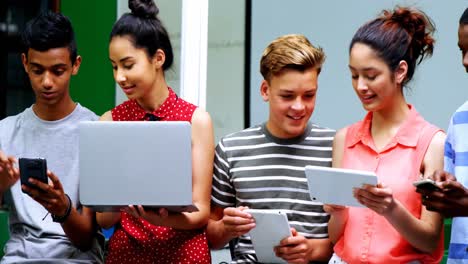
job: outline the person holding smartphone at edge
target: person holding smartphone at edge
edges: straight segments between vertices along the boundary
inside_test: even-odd
[[[210,196],[214,148],[214,138],[211,118],[207,112],[178,97],[165,81],[165,72],[173,63],[173,52],[168,33],[157,16],[159,11],[153,0],[129,0],[130,13],[124,14],[114,25],[110,34],[109,55],[115,79],[129,99],[106,113],[100,119],[104,121],[189,121],[192,126],[192,173],[193,202],[199,211],[190,213],[169,213],[164,207],[158,211],[146,210],[140,205],[130,205],[122,212],[97,213],[97,220],[99,225],[106,228],[116,225],[116,229],[109,241],[106,263],[212,263],[204,228],[208,221],[210,209]],[[138,164],[129,164],[129,166],[138,166]]]
[[[414,107],[406,102],[403,89],[412,78],[417,64],[425,57],[432,54],[434,42],[432,35],[434,28],[429,18],[420,10],[397,6],[394,10],[384,10],[381,15],[360,27],[351,41],[349,53],[349,65],[353,87],[363,106],[368,113],[363,120],[338,131],[333,144],[333,167],[372,171],[376,173],[379,181],[376,187],[367,185],[353,190],[355,198],[366,208],[326,205],[324,209],[331,214],[329,225],[329,235],[334,244],[334,254],[329,263],[439,263],[443,254],[442,217],[438,214],[427,210],[422,204],[421,197],[415,191],[412,183],[421,177],[431,175],[434,171],[443,167],[443,146],[445,138],[443,131],[424,120],[417,112]]]
[[[419,188],[416,190],[422,194],[423,203],[428,210],[438,212],[447,217],[453,217],[452,223],[451,236],[447,263],[468,263],[468,141],[467,137],[468,133],[468,100],[463,105],[459,107],[452,117],[448,128],[445,149],[444,171],[438,171],[429,177],[437,183],[437,186],[441,189],[433,191]],[[462,55],[462,63],[468,73],[468,7],[460,17],[458,31],[458,45]]]
[[[211,246],[219,249],[233,239],[233,262],[238,263],[257,263],[257,258],[248,232],[256,226],[252,216],[244,209],[269,209],[282,211],[287,214],[289,223],[292,228],[292,236],[283,239],[274,250],[277,256],[290,263],[303,263],[328,261],[332,253],[327,231],[327,223],[329,216],[323,210],[322,204],[311,200],[304,169],[306,165],[331,167],[331,146],[335,131],[308,122],[314,110],[318,83],[318,77],[325,59],[325,55],[321,48],[314,47],[305,36],[297,34],[280,36],[270,43],[264,51],[260,63],[260,71],[264,79],[260,86],[260,92],[264,101],[269,103],[269,117],[266,122],[224,137],[217,145],[214,168],[212,196],[212,212],[206,233]]]
[[[78,122],[83,121],[93,121],[99,119],[94,113],[72,100],[69,90],[71,76],[77,74],[82,60],[78,55],[72,26],[68,18],[58,13],[45,12],[28,22],[22,36],[24,48],[21,57],[24,68],[29,78],[35,97],[35,103],[18,115],[8,117],[0,121],[0,200],[11,208],[9,215],[10,238],[6,243],[3,257],[0,263],[102,263],[103,255],[102,247],[104,240],[102,234],[98,234],[94,211],[81,206],[78,197]],[[28,181],[34,188],[29,187],[19,182],[20,172],[16,165],[17,159],[22,157],[31,158],[43,157],[47,160],[49,184],[32,179]]]

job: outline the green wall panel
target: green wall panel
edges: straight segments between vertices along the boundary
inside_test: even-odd
[[[3,250],[3,248],[5,244],[9,238],[9,232],[8,217],[9,213],[0,207],[0,260],[4,253]]]
[[[116,20],[117,8],[117,1],[113,0],[61,0],[60,4],[62,13],[70,18],[75,31],[78,49],[78,52],[83,58],[80,70],[78,75],[72,77],[71,86],[71,95],[74,100],[87,107],[99,115],[115,106],[115,84],[112,73],[112,68],[108,58],[108,39],[113,24]]]

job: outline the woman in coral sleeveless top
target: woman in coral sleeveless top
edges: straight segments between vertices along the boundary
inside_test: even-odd
[[[324,209],[331,214],[329,225],[330,239],[335,243],[333,256],[329,263],[439,263],[443,253],[442,219],[440,215],[429,211],[422,205],[421,196],[416,192],[412,183],[422,176],[426,177],[443,166],[443,150],[445,135],[441,130],[425,121],[405,99],[403,88],[411,79],[418,61],[432,53],[434,41],[432,37],[433,27],[429,19],[421,11],[400,7],[392,11],[384,11],[381,16],[363,25],[356,33],[351,41],[349,65],[353,86],[364,108],[368,113],[364,120],[340,130],[336,135],[333,147],[333,166],[371,171],[376,172],[379,182],[377,186],[365,186],[354,190],[354,195],[365,208],[349,208],[333,205],[326,205]]]
[[[164,73],[173,63],[173,53],[168,34],[157,17],[158,10],[152,0],[129,0],[131,12],[122,16],[113,27],[110,38],[109,53],[114,72],[115,79],[129,99],[102,116],[100,120],[129,121],[152,121],[156,120],[169,121],[187,121],[192,123],[192,159],[193,169],[192,190],[193,202],[200,211],[192,213],[170,213],[165,209],[161,209],[157,212],[144,210],[141,205],[131,205],[122,212],[116,213],[97,213],[98,224],[103,228],[116,227],[114,235],[110,238],[106,263],[211,263],[210,254],[204,229],[209,218],[211,182],[214,151],[212,122],[208,113],[178,97],[166,83]]]

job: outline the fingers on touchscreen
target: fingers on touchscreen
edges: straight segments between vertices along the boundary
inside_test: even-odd
[[[428,191],[432,191],[441,190],[441,189],[437,184],[435,181],[428,179],[422,179],[424,180],[419,180],[413,183],[414,186],[418,189]]]

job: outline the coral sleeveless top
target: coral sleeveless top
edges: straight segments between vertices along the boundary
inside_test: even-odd
[[[406,121],[402,124],[394,138],[390,141],[386,147],[379,151],[376,150],[370,131],[372,117],[372,113],[368,113],[365,119],[348,127],[345,142],[342,168],[357,169],[376,172],[379,181],[391,188],[395,199],[399,200],[404,207],[416,218],[420,218],[422,205],[420,194],[416,192],[412,182],[420,178],[420,168],[427,150],[433,137],[440,129],[432,125],[423,119],[410,104],[410,114]],[[406,263],[417,260],[421,263],[439,263],[443,254],[443,234],[440,238],[438,249],[432,254],[424,254],[412,246],[404,238],[384,217],[367,208],[361,208],[351,207],[349,211],[349,217],[342,236],[337,242],[334,248],[335,253],[347,263]]]
[[[143,219],[136,218],[122,211],[120,222],[109,241],[108,248],[108,254],[105,261],[107,263],[137,263],[141,264],[158,263],[211,263],[210,253],[204,229],[192,230],[176,230],[169,227],[152,225]],[[169,96],[158,109],[151,113],[146,112],[135,100],[128,100],[111,110],[113,121],[141,121],[145,120],[150,121],[158,120],[165,121],[191,121],[196,106],[183,100],[176,95],[169,87]]]

